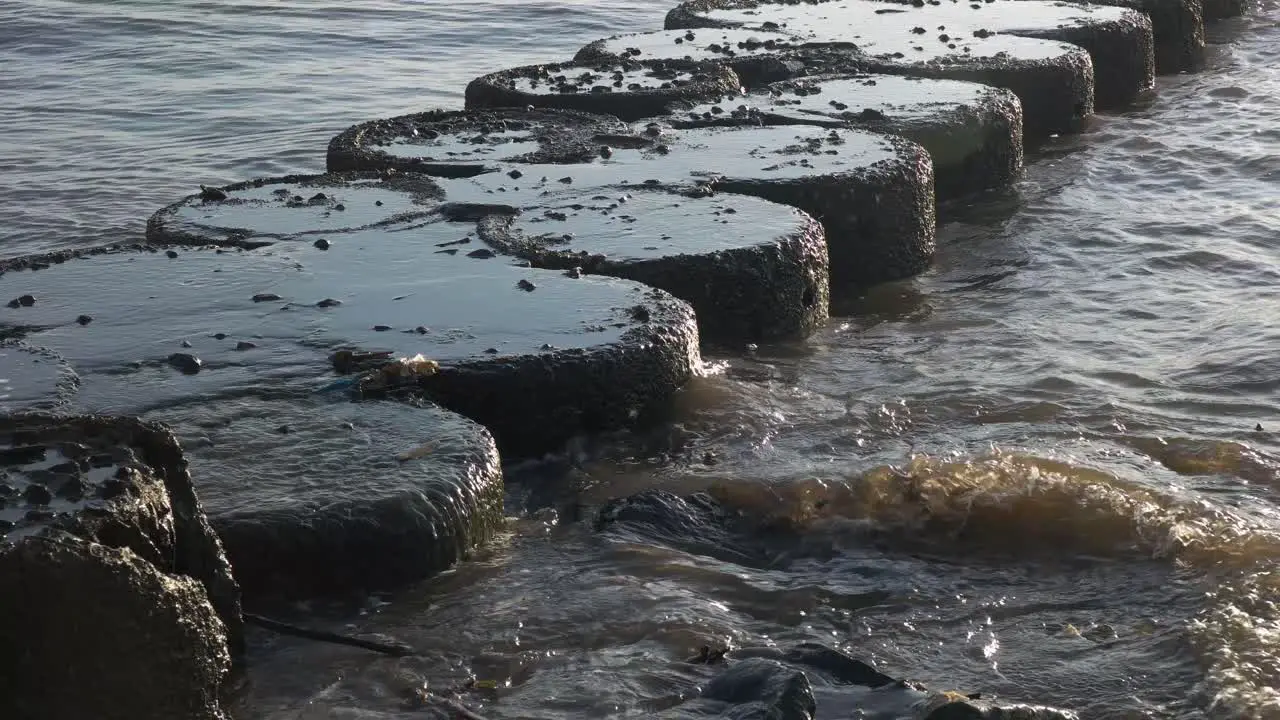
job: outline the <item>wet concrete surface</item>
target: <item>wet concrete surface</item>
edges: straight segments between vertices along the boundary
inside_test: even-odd
[[[331,354],[343,349],[386,353],[387,361],[421,354],[443,366],[415,388],[488,425],[506,452],[542,451],[580,431],[623,426],[677,389],[691,374],[698,355],[692,310],[676,299],[636,283],[600,277],[570,278],[559,272],[515,267],[475,241],[475,223],[448,223],[422,196],[354,183],[338,188],[324,180],[325,199],[310,202],[318,185],[292,180],[228,190],[226,200],[210,202],[195,196],[161,213],[153,238],[177,237],[196,245],[235,244],[252,237],[276,244],[253,251],[218,249],[113,253],[84,258],[37,272],[10,273],[5,280],[45,299],[32,307],[0,310],[0,325],[38,325],[30,340],[60,351],[84,381],[78,403],[94,410],[135,413],[184,399],[222,394],[270,382],[306,386],[328,384]],[[548,372],[556,377],[551,396],[533,394],[531,384]],[[86,326],[74,320],[89,309],[96,319]],[[561,419],[547,424],[547,413]]]
[[[625,120],[633,120],[653,114],[669,103],[678,100],[697,100],[737,90],[742,82],[733,71],[722,65],[655,62],[639,62],[628,58],[612,62],[581,64],[552,64],[520,67],[488,74],[473,81],[466,87],[466,104],[468,108],[510,107],[561,108],[614,115]]]
[[[336,136],[329,144],[327,166],[329,172],[393,168],[449,177],[463,177],[491,171],[501,162],[584,162],[598,151],[599,144],[592,139],[597,135],[626,132],[626,126],[616,118],[565,110],[511,109],[457,111],[433,111],[359,124]]]
[[[920,4],[879,3],[872,0],[834,0],[803,4],[760,3],[755,0],[692,0],[672,10],[666,18],[666,28],[727,27],[788,32],[812,43],[849,43],[868,53],[913,63],[964,64],[971,58],[1008,57],[1031,62],[1049,60],[1061,53],[1050,41],[1072,43],[1090,51],[1095,69],[1095,103],[1100,110],[1124,107],[1154,86],[1154,42],[1150,18],[1138,11],[1125,8],[1019,0],[996,0],[992,2]]]
[[[817,77],[776,82],[744,96],[731,96],[693,106],[672,108],[673,126],[688,127],[743,124],[853,127],[900,135],[922,145],[929,152],[934,165],[936,194],[940,202],[989,189],[1007,186],[1021,175],[1023,160],[1022,106],[1010,91],[976,83],[875,74]]]
[[[340,396],[260,392],[208,402],[181,404],[154,412],[151,417],[171,423],[180,432],[205,509],[222,540],[246,596],[257,603],[267,596],[294,598],[341,596],[400,586],[450,568],[499,530],[502,520],[503,478],[494,441],[484,429],[456,414],[428,405],[385,401],[351,402]],[[352,482],[353,468],[358,468],[359,482]]]
[[[772,23],[766,31],[763,22],[739,27],[696,27],[621,35],[593,42],[579,50],[579,58],[609,58],[632,57],[659,60],[694,59],[705,62],[721,62],[735,69],[749,89],[758,91],[770,83],[812,76],[876,73],[977,82],[1015,92],[1022,104],[1027,140],[1038,142],[1053,134],[1080,132],[1094,109],[1094,64],[1087,51],[1073,44],[983,32],[977,36],[939,30],[931,53],[918,33],[908,32],[892,17],[907,10],[871,6],[859,27],[866,28],[843,37],[830,31],[812,38]],[[697,15],[679,15],[674,22],[692,25],[709,21]],[[937,40],[945,34],[947,43]]]
[[[752,343],[805,337],[827,320],[829,293],[827,246],[821,224],[803,212],[753,197],[726,193],[689,195],[650,189],[616,190],[550,197],[543,205],[518,215],[494,214],[480,223],[480,237],[503,252],[530,260],[537,267],[558,268],[574,273],[587,272],[629,278],[667,291],[693,305],[703,340],[735,350]]]

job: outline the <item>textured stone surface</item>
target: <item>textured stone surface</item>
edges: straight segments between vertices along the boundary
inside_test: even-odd
[[[1094,109],[1094,66],[1085,49],[1066,43],[1002,35],[980,38],[969,35],[955,38],[955,47],[922,45],[914,32],[901,41],[902,23],[893,19],[901,8],[889,7],[887,16],[875,13],[884,5],[866,7],[866,26],[874,30],[861,32],[857,40],[837,41],[817,40],[783,32],[745,27],[687,28],[617,36],[587,44],[577,55],[583,60],[631,57],[673,61],[682,59],[724,63],[736,71],[749,89],[757,91],[772,82],[818,75],[851,75],[872,73],[969,81],[1010,90],[1021,100],[1026,139],[1036,142],[1052,134],[1079,132]],[[698,18],[681,16],[675,22],[696,22]]]
[[[180,447],[165,427],[128,418],[23,414],[0,419],[0,647],[21,649],[21,656],[0,679],[0,715],[7,717],[219,717],[218,698],[232,663],[244,653],[239,591],[219,542],[204,516]]]
[[[87,257],[38,272],[11,273],[5,280],[47,299],[23,311],[45,330],[31,336],[62,353],[83,378],[79,403],[91,409],[135,414],[181,400],[192,401],[264,386],[308,387],[333,381],[329,356],[341,349],[384,352],[388,360],[420,354],[442,366],[413,389],[489,427],[505,453],[542,453],[574,435],[629,426],[662,403],[689,378],[698,360],[696,327],[691,308],[669,295],[632,282],[600,277],[569,278],[564,273],[514,267],[475,239],[475,219],[453,222],[441,212],[440,190],[424,176],[367,176],[289,178],[223,188],[225,199],[211,201],[195,195],[157,214],[150,224],[151,240],[202,245],[271,246],[252,251],[185,250],[174,254],[118,252]],[[174,366],[176,355],[201,359],[196,373],[185,374]],[[96,320],[85,327],[63,322],[92,307]],[[19,310],[0,309],[0,322]]]
[[[164,573],[190,577],[200,582],[227,628],[233,653],[238,655],[243,646],[238,591],[219,542],[209,526],[187,468],[187,462],[175,437],[163,426],[128,418],[85,416],[54,416],[31,413],[0,417],[0,468],[5,475],[0,521],[4,541],[18,543],[51,530],[67,531],[80,537],[114,547],[127,547]]]
[[[573,435],[628,426],[683,385],[698,361],[698,338],[692,309],[669,295],[632,282],[601,277],[570,278],[559,272],[514,268],[502,259],[436,255],[435,243],[456,241],[464,232],[434,226],[420,235],[388,236],[382,230],[343,236],[327,252],[299,242],[291,250],[238,252],[186,251],[172,259],[157,253],[100,255],[13,280],[35,285],[50,298],[43,311],[54,317],[94,306],[100,319],[88,327],[32,335],[40,344],[56,348],[73,364],[82,380],[77,406],[95,411],[140,414],[181,402],[190,403],[267,388],[306,391],[339,381],[353,391],[358,375],[335,376],[330,357],[340,350],[376,352],[374,365],[420,354],[440,364],[440,370],[398,389],[420,392],[486,425],[507,453],[539,453],[553,449]],[[199,369],[191,375],[173,364],[175,355],[200,359]],[[254,303],[253,296],[274,295],[276,300]],[[136,287],[150,288],[139,298]],[[108,275],[114,283],[95,282]]]
[[[854,127],[904,136],[928,150],[933,161],[937,198],[947,200],[986,189],[1010,185],[1021,173],[1023,161],[1022,109],[1017,97],[1009,91],[976,83],[878,74],[860,74],[843,76],[819,76],[776,82],[744,96],[733,96],[672,110],[672,122],[677,128],[732,124],[784,125],[805,124],[833,127]]]
[[[822,221],[826,234],[833,291],[909,276],[929,265],[934,249],[935,215],[932,162],[924,149],[908,140],[865,130],[795,126],[763,127],[711,127],[673,131],[654,123],[640,130],[644,143],[617,147],[609,156],[587,165],[552,166],[542,165],[519,166],[517,180],[501,172],[446,183],[448,197],[471,203],[495,202],[518,208],[535,208],[567,190],[596,189],[609,192],[655,186],[690,192],[727,192],[748,195],[797,208]]]
[[[801,211],[752,197],[725,193],[693,195],[639,189],[560,195],[547,199],[544,205],[517,215],[495,213],[480,223],[480,237],[499,251],[528,259],[536,266],[581,271],[631,279],[662,289],[686,301],[695,309],[702,339],[740,348],[743,343],[803,338],[826,320],[829,294],[826,243],[821,225]]]
[[[166,574],[128,548],[114,548],[64,534],[53,537],[30,538],[9,546],[0,545],[0,646],[6,649],[5,671],[0,674],[0,716],[11,718],[158,720],[170,719],[217,720],[223,718],[219,698],[230,667],[223,624],[208,602],[203,587],[194,579]]]
[[[427,405],[419,407],[390,402],[349,402],[317,396],[289,398],[254,395],[168,409],[156,414],[180,429],[208,512],[246,593],[302,596],[394,587],[447,569],[491,537],[502,521],[503,477],[494,441],[484,429],[454,413]]]
[[[1061,41],[1081,46],[1090,53],[1095,70],[1095,103],[1100,110],[1123,107],[1154,86],[1154,42],[1150,18],[1141,12],[1126,8],[1021,0],[996,0],[992,2],[921,4],[882,3],[871,0],[836,0],[760,2],[756,0],[691,0],[670,11],[666,20],[666,28],[726,27],[787,32],[811,44],[852,44],[869,54],[912,63],[947,65],[966,64],[971,57],[997,56],[1001,51],[1008,57],[1026,60],[1047,60],[1059,54],[1057,47],[1036,41]]]
[[[1154,55],[1156,70],[1162,74],[1172,74],[1198,68],[1204,59],[1205,43],[1204,24],[1206,3],[1196,0],[1067,0],[1071,2],[1088,3],[1128,8],[1144,12],[1151,18],[1154,43]]]
[[[335,137],[328,147],[327,165],[328,171],[377,170],[388,168],[417,171],[439,176],[465,177],[493,170],[499,162],[583,162],[595,155],[602,144],[595,136],[625,132],[627,127],[616,118],[567,110],[503,108],[494,110],[434,111],[363,123],[352,127]]]
[[[513,107],[560,108],[613,115],[625,120],[633,120],[659,112],[668,103],[679,100],[698,100],[737,90],[742,83],[733,71],[719,64],[643,63],[625,59],[615,61],[583,64],[574,63],[525,66],[492,73],[473,80],[464,91],[468,109]]]

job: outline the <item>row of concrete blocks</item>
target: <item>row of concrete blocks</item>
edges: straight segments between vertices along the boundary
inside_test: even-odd
[[[1080,131],[1096,108],[1119,108],[1151,90],[1154,72],[1194,68],[1204,44],[1199,0],[1153,0],[1082,6],[1032,0],[778,3],[696,0],[670,12],[666,30],[589,43],[573,62],[496,72],[470,84],[465,111],[436,111],[357,125],[332,140],[328,174],[259,180],[202,191],[159,212],[149,221],[147,241],[0,263],[14,298],[0,319],[6,340],[0,362],[19,388],[5,410],[101,411],[167,421],[190,447],[195,485],[177,441],[164,427],[131,420],[18,415],[4,422],[7,482],[0,489],[0,584],[5,638],[56,637],[82,649],[70,664],[59,643],[23,641],[32,679],[19,675],[0,694],[22,714],[78,702],[52,690],[129,646],[120,670],[156,679],[138,704],[112,692],[113,674],[81,695],[120,707],[120,717],[213,717],[242,638],[237,579],[252,596],[294,596],[397,586],[448,567],[490,536],[503,517],[499,448],[508,459],[554,451],[574,436],[637,425],[655,417],[700,368],[700,349],[802,338],[826,321],[833,298],[921,271],[931,260],[938,206],[1016,181],[1028,149],[1057,134]],[[194,498],[199,485],[216,535]]]

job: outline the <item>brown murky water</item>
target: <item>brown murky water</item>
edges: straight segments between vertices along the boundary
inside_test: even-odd
[[[1017,188],[970,204],[945,227],[935,268],[919,278],[876,288],[808,342],[719,359],[681,396],[671,424],[647,435],[582,442],[566,461],[510,469],[509,531],[475,560],[440,578],[355,608],[299,608],[314,623],[391,636],[425,650],[421,658],[395,659],[263,635],[241,716],[248,718],[413,718],[405,699],[415,687],[443,688],[475,675],[498,685],[469,699],[490,718],[642,716],[676,703],[704,679],[698,668],[674,662],[701,644],[754,645],[818,639],[932,685],[1074,708],[1087,718],[1280,718],[1280,87],[1280,5],[1265,0],[1251,17],[1214,26],[1206,71],[1162,80],[1150,105],[1098,119],[1090,134],[1062,140],[1036,159]],[[148,214],[196,185],[319,168],[328,137],[360,119],[458,103],[467,79],[498,67],[566,57],[591,38],[659,27],[666,2],[466,4],[371,2],[356,7],[306,0],[275,4],[0,1],[0,57],[16,99],[1,106],[0,196],[6,199],[0,249],[6,255],[138,235]],[[705,489],[783,533],[762,534],[757,562],[734,561],[591,533],[583,518],[608,498],[653,486],[681,492]],[[822,717],[846,716],[819,698]]]

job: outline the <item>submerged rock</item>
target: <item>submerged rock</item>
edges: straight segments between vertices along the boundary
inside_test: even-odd
[[[628,497],[611,500],[600,509],[594,518],[594,529],[624,541],[666,545],[688,552],[753,567],[765,567],[771,563],[771,554],[765,542],[750,538],[747,521],[704,492],[684,497],[662,490],[649,490]]]
[[[1089,51],[1095,71],[1095,103],[1100,110],[1123,107],[1154,86],[1154,44],[1151,21],[1144,13],[1127,8],[1022,0],[995,0],[991,2],[926,4],[878,2],[874,0],[826,0],[806,3],[762,2],[758,0],[689,0],[668,13],[665,28],[734,27],[755,30],[778,30],[795,36],[812,45],[852,44],[874,58],[887,58],[890,65],[967,65],[971,58],[1017,59],[1027,66],[1060,56],[1060,49],[1042,41],[1068,42]],[[1024,97],[1024,107],[1032,104]]]
[[[665,105],[678,100],[695,101],[737,91],[742,82],[733,71],[722,65],[656,62],[639,62],[627,59],[605,62],[532,65],[492,73],[473,80],[465,90],[467,109],[516,107],[559,108],[612,115],[625,120],[633,120],[659,113]]]
[[[1072,712],[1047,707],[1003,702],[954,692],[937,692],[911,682],[895,679],[838,650],[818,643],[804,643],[787,648],[767,647],[734,649],[725,656],[725,669],[707,681],[698,696],[659,715],[674,720],[715,717],[720,718],[758,718],[762,720],[810,720],[814,717],[857,718],[868,720],[1078,720]]]
[[[440,110],[363,123],[352,127],[335,137],[329,144],[327,162],[328,171],[377,170],[388,168],[421,172],[444,177],[464,177],[491,171],[500,162],[584,162],[598,152],[595,136],[626,132],[626,126],[615,117],[558,109],[535,109],[500,108],[457,111]]]
[[[350,402],[251,396],[165,410],[158,415],[189,437],[191,472],[200,488],[212,524],[222,539],[238,580],[248,594],[299,596],[392,588],[449,568],[491,537],[502,521],[503,478],[494,441],[484,429],[456,414],[428,405],[417,407],[394,402]],[[289,430],[284,442],[273,432],[279,427]]]
[[[901,135],[923,146],[930,153],[935,172],[935,186],[938,200],[949,200],[974,192],[1008,185],[1020,176],[1023,160],[1022,109],[1017,97],[1009,91],[976,83],[876,74],[842,76],[817,76],[774,83],[744,96],[725,97],[716,101],[672,109],[671,121],[676,128],[742,124],[785,125],[804,124],[834,127],[855,127]]]
[[[0,676],[0,713],[6,717],[219,717],[218,700],[232,662],[244,652],[238,590],[219,542],[205,519],[178,443],[164,427],[124,418],[23,415],[0,418],[0,440],[6,447],[0,462],[10,484],[45,509],[35,513],[11,504],[0,511],[0,637],[5,647],[22,648],[22,659]]]
[[[80,381],[72,367],[56,352],[16,340],[0,340],[0,382],[0,413],[11,413],[29,410],[53,411],[63,408],[74,399]],[[36,328],[26,328],[23,333],[34,331]]]
[[[804,673],[774,661],[756,658],[734,663],[707,683],[698,697],[659,716],[666,718],[724,717],[739,720],[809,720],[814,717],[816,706],[812,690]]]

